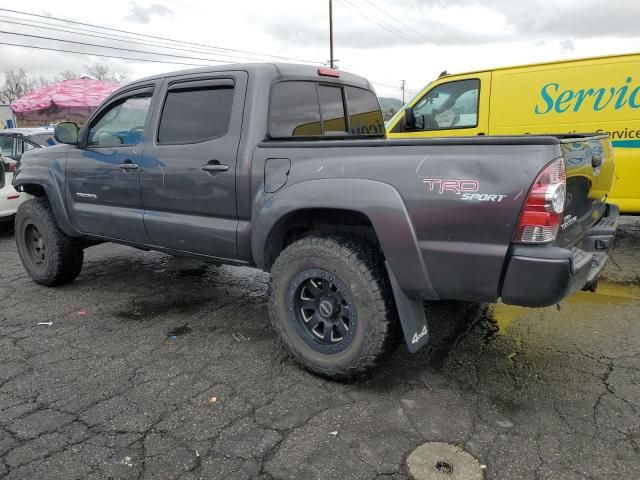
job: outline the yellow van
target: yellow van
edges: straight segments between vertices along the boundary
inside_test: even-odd
[[[503,68],[452,75],[444,73],[424,89],[407,105],[408,109],[399,112],[388,122],[387,133],[389,138],[405,138],[480,135],[601,132],[610,134],[615,153],[617,179],[607,201],[619,205],[623,213],[640,213],[640,54],[628,54]]]

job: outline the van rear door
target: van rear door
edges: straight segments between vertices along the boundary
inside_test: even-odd
[[[563,220],[558,235],[557,242],[558,246],[572,246],[581,240],[585,232],[595,224],[607,211],[606,200],[614,180],[614,157],[611,142],[608,135],[591,136],[587,135],[567,135],[559,137],[567,175],[567,189]]]

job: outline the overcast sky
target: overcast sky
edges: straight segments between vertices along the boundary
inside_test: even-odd
[[[400,91],[382,85],[398,86],[404,78],[410,90],[418,90],[444,70],[451,73],[506,65],[598,55],[640,51],[640,2],[633,0],[527,0],[334,0],[335,57],[340,68],[363,75],[373,80],[380,96],[400,96]],[[211,0],[113,0],[96,2],[31,0],[27,2],[0,2],[0,8],[8,8],[159,37],[166,41],[139,38],[139,42],[171,43],[170,49],[68,33],[54,29],[91,28],[77,24],[62,24],[44,29],[23,25],[53,21],[0,10],[1,31],[114,46],[132,50],[160,51],[174,56],[160,57],[132,51],[101,49],[47,39],[0,33],[0,70],[24,68],[29,74],[50,77],[65,69],[84,72],[84,65],[100,61],[135,79],[149,74],[180,69],[189,66],[112,59],[86,55],[38,50],[6,45],[10,43],[142,58],[156,58],[167,62],[216,63],[204,59],[247,60],[223,55],[267,59],[266,54],[315,62],[328,61],[328,0],[242,0],[234,2]],[[174,43],[172,39],[261,54],[205,50],[201,47]],[[108,32],[126,37],[126,33]]]

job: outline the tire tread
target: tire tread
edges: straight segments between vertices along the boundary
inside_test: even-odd
[[[291,244],[284,249],[276,260],[272,268],[272,279],[277,279],[286,265],[310,247],[319,248],[352,267],[359,276],[358,281],[363,285],[367,285],[373,301],[372,307],[378,314],[375,319],[374,328],[367,332],[364,350],[355,363],[341,368],[324,369],[307,361],[302,355],[288,345],[288,338],[277,315],[277,302],[274,298],[273,291],[269,301],[269,314],[273,328],[277,332],[281,342],[298,362],[311,372],[333,380],[344,381],[362,377],[376,367],[393,352],[398,340],[398,321],[395,305],[382,255],[375,249],[357,237],[341,234],[331,234],[327,235],[313,234]]]
[[[80,274],[83,265],[84,253],[81,243],[77,239],[67,236],[59,227],[47,199],[41,197],[28,200],[19,207],[16,220],[16,243],[21,242],[21,233],[18,228],[18,223],[23,216],[30,216],[36,218],[41,222],[49,243],[47,247],[48,261],[52,269],[45,275],[34,275],[29,270],[27,262],[23,261],[26,270],[35,282],[47,286],[58,286],[70,283]],[[17,251],[21,252],[20,244]]]

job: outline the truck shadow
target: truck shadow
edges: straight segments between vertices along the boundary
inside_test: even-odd
[[[416,372],[427,371],[434,373],[441,372],[446,366],[448,361],[455,356],[456,349],[467,337],[472,336],[474,340],[486,345],[491,343],[500,330],[494,309],[492,305],[460,302],[450,302],[434,302],[425,306],[430,332],[430,338],[428,344],[421,350],[411,355],[404,345],[404,340],[390,360],[362,382],[361,386],[365,388],[369,387],[379,390],[395,389],[398,384],[412,383],[415,379]]]

